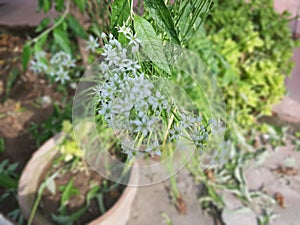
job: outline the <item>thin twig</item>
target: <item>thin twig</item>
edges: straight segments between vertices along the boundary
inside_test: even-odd
[[[172,114],[168,124],[168,126],[164,136],[163,145],[164,146],[168,136],[169,132],[170,129],[174,119],[174,114]]]
[[[37,42],[40,38],[49,33],[61,24],[69,13],[70,9],[70,6],[71,2],[72,1],[68,0],[66,5],[66,9],[64,13],[60,19],[51,27],[50,27],[42,33],[30,41],[29,44],[30,45]]]

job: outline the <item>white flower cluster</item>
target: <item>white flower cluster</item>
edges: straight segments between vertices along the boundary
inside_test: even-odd
[[[46,53],[42,51],[40,51],[35,55],[34,59],[30,62],[32,71],[38,74],[40,73],[44,73],[48,75],[53,78],[55,82],[59,82],[62,84],[66,83],[65,82],[70,80],[69,72],[71,68],[75,67],[75,60],[72,59],[70,55],[64,52],[59,52],[53,55],[49,62],[48,62],[46,57]]]
[[[225,130],[225,125],[223,121],[219,119],[215,119],[213,118],[208,121],[208,122],[210,126],[211,130],[211,133],[215,135],[217,134],[221,134],[224,133],[226,129]]]
[[[127,49],[123,48],[118,40],[115,39],[111,34],[107,36],[103,34],[102,37],[106,43],[103,48],[104,52],[102,54],[105,58],[100,65],[100,69],[102,76],[102,81],[95,89],[100,107],[98,113],[103,115],[108,124],[116,130],[125,130],[131,134],[141,136],[145,145],[145,140],[153,147],[148,147],[147,151],[152,154],[161,154],[157,147],[152,144],[157,142],[157,135],[151,135],[158,132],[162,121],[159,116],[163,110],[170,111],[168,101],[159,92],[155,90],[153,83],[147,79],[143,73],[139,71],[141,68],[137,61],[129,59],[127,55]],[[141,143],[138,147],[137,143],[124,139],[122,146],[124,152],[131,156],[136,149],[141,147]],[[140,40],[135,39],[135,41],[130,44],[133,49]],[[132,49],[132,53],[137,50]],[[127,37],[136,37],[133,35]],[[126,33],[129,35],[132,33]]]
[[[170,133],[169,139],[178,141],[178,140],[183,137],[193,142],[197,149],[202,150],[204,146],[204,145],[208,140],[210,132],[209,132],[208,128],[203,125],[202,124],[202,118],[201,116],[195,117],[196,116],[188,113],[182,113],[181,111],[180,115],[180,119],[178,123],[174,123],[169,133]]]
[[[179,121],[174,121],[169,129],[168,127],[170,116],[177,108],[174,104],[171,97],[167,98],[154,88],[154,84],[142,73],[141,68],[137,61],[132,60],[128,57],[128,53],[134,55],[139,47],[140,40],[137,39],[130,29],[124,26],[119,28],[119,32],[122,32],[129,41],[130,51],[122,47],[121,43],[111,35],[101,34],[104,42],[102,57],[105,59],[99,64],[99,70],[101,75],[99,84],[94,89],[96,95],[98,107],[98,114],[102,115],[110,127],[124,135],[121,140],[121,148],[130,158],[141,152],[146,152],[153,156],[154,155],[161,156],[161,148],[164,141],[166,130],[168,141],[176,142],[181,138],[187,138],[192,141],[197,147],[202,148],[209,135],[207,129],[201,125],[202,117],[195,117],[191,115],[177,112]],[[163,115],[168,115],[167,121],[163,120]]]

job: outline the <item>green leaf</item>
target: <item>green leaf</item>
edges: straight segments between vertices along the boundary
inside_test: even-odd
[[[52,5],[52,0],[44,0],[43,7],[44,12],[46,13],[51,9]]]
[[[46,34],[45,32],[38,40],[35,44],[34,47],[34,53],[37,53],[43,50],[43,46],[47,40],[48,36],[47,32]]]
[[[27,45],[24,45],[22,55],[22,62],[23,70],[26,71],[27,69],[28,64],[30,59],[31,53],[30,45],[29,44],[25,44]]]
[[[7,168],[7,171],[12,172],[14,172],[17,168],[19,165],[17,162],[15,163],[10,164]]]
[[[93,23],[90,27],[91,32],[95,34],[95,35],[100,37],[102,32],[102,29],[100,25],[95,23]]]
[[[57,172],[55,173],[49,177],[47,179],[45,182],[45,187],[50,191],[52,195],[55,195],[56,193],[56,186],[55,179],[59,174],[59,172]]]
[[[73,222],[74,222],[84,215],[87,209],[87,207],[82,207],[84,208],[81,208],[70,215],[59,215],[51,214],[52,219],[57,223],[60,224],[64,224],[66,225],[73,224]]]
[[[76,18],[75,18],[71,15],[69,14],[67,17],[67,21],[69,26],[74,33],[80,37],[84,39],[87,39],[88,38],[88,34],[86,32],[82,27]]]
[[[126,22],[130,15],[130,5],[128,0],[115,0],[112,5],[111,21],[111,25],[110,27],[113,34],[116,35],[116,33],[117,33],[115,28],[118,26],[122,26],[124,22]]]
[[[222,198],[213,187],[207,186],[208,195],[212,198],[215,203],[220,206],[224,206],[225,205],[223,200]]]
[[[0,163],[0,173],[2,174],[3,172],[3,174],[7,171],[5,170],[6,166],[10,165],[9,164],[9,161],[10,160],[6,159]]]
[[[172,221],[170,217],[167,213],[163,212],[162,211],[161,216],[162,216],[164,220],[166,225],[173,225]]]
[[[0,154],[4,152],[5,150],[5,142],[3,138],[0,138]]]
[[[63,0],[55,0],[56,6],[55,4],[55,9],[60,12],[63,10],[65,5],[64,4],[65,1]]]
[[[104,201],[103,195],[104,194],[100,193],[96,196],[98,204],[100,211],[101,214],[104,214],[106,211]]]
[[[86,202],[87,206],[89,206],[92,199],[96,197],[99,192],[100,188],[100,186],[98,185],[96,185],[90,189],[86,196]]]
[[[62,207],[65,206],[72,196],[74,196],[80,194],[79,190],[75,187],[74,188],[74,184],[73,179],[71,179],[66,186],[61,188],[63,191],[61,199],[61,205]]]
[[[178,37],[178,35],[175,29],[174,23],[168,8],[167,7],[164,2],[164,0],[145,0],[145,5],[149,8],[150,14],[154,21],[161,29],[169,34],[172,39],[176,44],[180,45],[180,41]]]
[[[6,82],[6,87],[5,94],[6,98],[9,96],[11,89],[14,85],[18,79],[18,78],[20,75],[21,74],[18,68],[14,67],[10,72],[8,78]]]
[[[0,187],[7,188],[14,188],[14,189],[18,187],[18,183],[17,179],[14,179],[9,176],[4,174],[0,174]]]
[[[188,40],[192,37],[194,33],[198,31],[206,18],[209,14],[213,1],[211,0],[204,0],[194,1],[186,0],[182,0],[179,4],[179,14],[176,18],[176,20],[175,24],[179,30],[182,43]]]
[[[64,51],[70,54],[71,54],[71,50],[70,45],[68,34],[64,31],[59,28],[55,28],[53,32],[55,43],[59,45]]]
[[[86,3],[85,5],[86,1],[84,0],[74,0],[74,1],[76,5],[80,10],[82,13],[85,11]]]
[[[39,13],[43,8],[44,6],[44,0],[38,0],[38,9],[37,9]]]
[[[135,16],[134,22],[134,26],[136,33],[137,37],[141,40],[141,44],[143,48],[142,50],[149,58],[151,60],[158,66],[165,71],[169,73],[170,73],[170,69],[167,62],[165,55],[163,51],[162,41],[158,38],[152,26],[148,21],[141,17],[137,16]]]
[[[44,18],[40,23],[36,29],[35,28],[35,32],[40,32],[44,30],[49,24],[51,20],[49,19],[51,18]]]

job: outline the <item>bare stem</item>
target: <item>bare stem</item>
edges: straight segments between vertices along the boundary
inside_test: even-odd
[[[174,120],[174,114],[172,114],[168,123],[168,126],[166,131],[164,135],[163,146],[165,145],[169,132],[169,131]]]
[[[29,44],[30,45],[37,42],[40,38],[49,33],[61,24],[69,13],[70,9],[70,4],[71,2],[72,1],[68,0],[66,4],[66,9],[64,13],[60,19],[52,26],[50,27],[42,33],[30,41]]]

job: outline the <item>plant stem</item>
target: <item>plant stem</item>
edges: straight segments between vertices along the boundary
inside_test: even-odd
[[[39,39],[43,37],[43,36],[48,34],[62,23],[65,19],[68,14],[69,14],[71,1],[69,0],[68,0],[66,5],[66,9],[64,13],[58,21],[51,27],[50,27],[42,33],[30,41],[29,42],[28,44],[31,45],[34,43],[36,43]]]
[[[169,131],[174,120],[174,114],[172,114],[168,123],[168,126],[164,136],[163,145],[164,146],[166,142],[169,132]]]
[[[46,187],[45,182],[40,186],[38,193],[37,199],[35,200],[34,205],[31,212],[27,225],[31,225],[33,221],[35,215],[38,208],[38,206],[42,197],[43,192],[45,188]]]
[[[130,16],[133,21],[134,19],[134,9],[133,11],[134,0],[131,0],[130,11]]]

